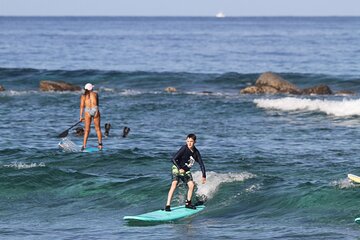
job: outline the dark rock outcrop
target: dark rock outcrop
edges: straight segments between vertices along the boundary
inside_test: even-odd
[[[304,89],[300,89],[295,85],[285,80],[277,74],[271,72],[267,72],[260,75],[260,77],[256,81],[254,86],[250,86],[245,88],[240,91],[240,93],[247,94],[294,94],[301,95],[299,94],[308,95],[332,95],[333,93],[329,86],[323,84],[316,86]],[[355,94],[354,92],[350,91],[342,91],[335,94]]]
[[[0,86],[0,92],[3,91],[5,91],[5,89],[1,84]]]
[[[271,87],[275,89],[280,93],[284,93],[299,94],[301,93],[301,90],[293,84],[285,80],[280,76],[274,73],[270,72],[267,72],[260,75],[255,84],[255,86],[266,86]]]
[[[277,94],[278,92],[278,90],[270,86],[250,86],[241,90],[240,93],[247,94]]]
[[[174,87],[168,87],[163,90],[170,93],[174,92],[177,92],[177,89]]]
[[[332,90],[326,85],[322,84],[320,85],[309,88],[303,89],[302,94],[309,95],[313,94],[320,95],[329,95],[333,94]]]
[[[347,90],[341,90],[336,92],[335,91],[335,95],[355,95],[357,94],[353,91]]]
[[[278,94],[282,93],[289,94],[301,94],[301,89],[300,89],[293,84],[285,80],[280,76],[274,73],[270,72],[267,72],[260,75],[255,84],[255,86],[251,86],[247,87],[244,89],[242,89],[240,93],[255,94]]]
[[[43,91],[79,91],[82,89],[79,86],[68,83],[61,81],[49,81],[43,80],[45,81],[40,81],[40,90]]]

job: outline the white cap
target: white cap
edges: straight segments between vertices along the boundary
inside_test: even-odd
[[[87,83],[84,88],[86,90],[87,90],[91,91],[93,88],[95,86],[90,83]]]

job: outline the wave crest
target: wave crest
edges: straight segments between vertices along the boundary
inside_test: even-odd
[[[219,186],[223,183],[237,182],[241,182],[247,179],[255,177],[255,175],[246,172],[238,173],[225,173],[207,172],[207,179],[206,184],[202,184],[201,181],[202,175],[201,171],[197,171],[193,173],[193,178],[196,184],[197,184],[197,188],[196,195],[205,197],[207,199],[211,199],[218,190]]]
[[[45,167],[45,163],[42,162],[38,163],[27,163],[17,162],[13,162],[13,163],[5,165],[3,166],[5,167],[19,169],[26,169],[38,167]]]
[[[360,99],[356,99],[350,100],[344,99],[341,101],[330,100],[310,99],[304,98],[284,97],[286,98],[272,99],[255,99],[254,102],[258,107],[268,109],[274,109],[284,111],[308,111],[325,113],[328,115],[333,115],[337,117],[341,117],[356,116],[360,115]]]

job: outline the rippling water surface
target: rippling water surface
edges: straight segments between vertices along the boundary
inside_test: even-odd
[[[0,235],[6,239],[47,239],[51,238],[72,239],[177,239],[182,238],[239,239],[358,239],[360,226],[353,222],[360,214],[358,204],[359,186],[348,181],[346,175],[351,173],[360,175],[358,140],[360,136],[359,73],[359,18],[227,18],[223,20],[204,18],[4,18],[0,19],[0,83],[6,90],[0,93]],[[122,220],[123,216],[139,214],[164,207],[170,183],[171,156],[185,143],[185,137],[190,131],[198,135],[197,146],[203,157],[207,170],[207,184],[200,184],[200,170],[196,164],[192,171],[197,184],[196,194],[207,198],[205,211],[195,217],[174,223],[148,226],[129,225]],[[109,136],[103,140],[106,151],[98,153],[65,152],[58,149],[59,134],[78,121],[80,92],[41,92],[38,85],[41,80],[65,81],[81,86],[91,81],[99,93],[103,127],[106,122],[113,124]],[[239,90],[254,83],[263,71],[274,71],[301,88],[322,84],[327,84],[333,91],[352,90],[356,95],[308,96],[241,95]],[[174,197],[173,205],[183,204],[186,187],[180,186]],[[71,129],[67,139],[80,146],[82,140]],[[96,145],[95,132],[92,128],[88,145]],[[122,132],[124,126],[131,128],[129,135],[123,139]],[[164,92],[165,87],[176,87],[176,93]]]

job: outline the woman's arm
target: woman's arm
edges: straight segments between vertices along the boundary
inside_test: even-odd
[[[83,118],[83,114],[85,103],[85,97],[83,94],[80,99],[80,120],[81,122]]]

